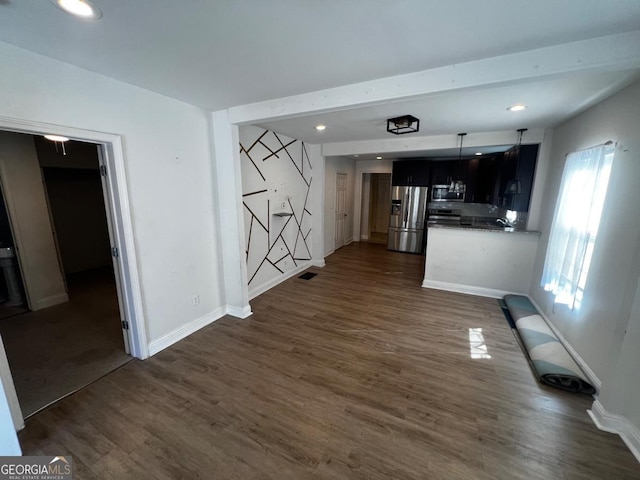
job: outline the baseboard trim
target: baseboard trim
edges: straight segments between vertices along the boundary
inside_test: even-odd
[[[248,317],[252,315],[252,311],[250,305],[242,307],[233,306],[228,304],[226,307],[226,314],[230,315],[237,318],[243,319]]]
[[[335,252],[335,250],[333,249],[326,251],[324,255],[325,258],[329,256]]]
[[[314,259],[312,262],[312,266],[321,268],[326,266],[325,260],[323,259]]]
[[[68,302],[69,298],[67,294],[63,292],[63,294],[54,295],[52,296],[46,297],[37,301],[31,308],[34,311],[40,310],[46,308]]]
[[[299,265],[295,268],[255,288],[249,292],[249,298],[250,300],[258,296],[267,291],[286,280],[296,275],[312,266],[312,261],[310,260],[304,263]]]
[[[457,284],[427,279],[423,279],[422,288],[429,288],[459,293],[468,294],[492,298],[502,298],[506,295],[515,292],[511,292],[468,285]]]
[[[369,239],[369,235],[361,235],[360,238],[362,240],[367,240]]]
[[[640,463],[640,430],[636,426],[632,424],[623,416],[608,412],[598,400],[595,400],[590,410],[587,410],[587,412],[598,429],[611,433],[618,434],[638,461]]]
[[[353,237],[350,238],[345,240],[344,246],[346,246],[354,242],[354,241]]]
[[[149,343],[149,356],[152,356],[192,334],[222,317],[227,313],[227,306],[222,306],[204,316],[190,322]]]
[[[595,387],[598,392],[601,390],[602,383],[598,377],[582,358],[578,353],[562,334],[546,316],[543,312],[544,312],[534,300],[529,296],[527,296],[538,312],[543,319],[557,337],[561,344],[563,345],[570,355],[583,371],[592,385]]]

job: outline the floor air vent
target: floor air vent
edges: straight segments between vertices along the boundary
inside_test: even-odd
[[[316,273],[308,272],[306,272],[298,277],[298,278],[306,280],[310,280],[311,279],[317,275]]]

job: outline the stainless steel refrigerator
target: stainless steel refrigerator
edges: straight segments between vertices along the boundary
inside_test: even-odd
[[[388,241],[388,250],[416,253],[423,253],[426,239],[426,224],[425,219],[428,196],[428,187],[406,186],[393,186],[391,194],[391,210]]]

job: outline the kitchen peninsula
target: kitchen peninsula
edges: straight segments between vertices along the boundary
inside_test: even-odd
[[[498,216],[493,218],[469,217],[459,225],[430,223],[427,230],[427,243],[424,280],[422,286],[426,287],[499,298],[508,293],[526,293],[529,289],[539,240],[540,232],[525,230],[524,221],[511,223]]]

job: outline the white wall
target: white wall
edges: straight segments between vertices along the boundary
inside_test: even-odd
[[[640,257],[635,257],[640,244],[640,217],[637,206],[637,184],[640,177],[640,138],[637,131],[640,120],[640,83],[636,83],[557,128],[555,132],[540,225],[543,233],[532,280],[531,295],[544,312],[600,379],[605,382],[618,359],[611,353],[619,351],[627,324],[640,268]],[[573,311],[559,304],[553,312],[553,296],[539,285],[543,267],[548,238],[566,154],[608,141],[618,142],[602,219],[581,307]]]
[[[14,240],[19,253],[21,271],[30,305],[31,310],[38,310],[68,301],[60,265],[59,265],[40,169],[33,139],[30,135],[0,132],[0,173],[4,195],[13,230]]]
[[[638,209],[638,183],[640,179],[640,136],[637,129],[640,124],[640,83],[636,83],[558,127],[554,133],[545,197],[541,210],[541,224],[542,235],[530,291],[532,297],[543,310],[545,315],[557,328],[602,382],[601,396],[604,405],[615,413],[625,415],[640,428],[640,382],[637,377],[638,365],[638,279],[640,275],[640,216]],[[552,296],[539,286],[553,214],[566,154],[608,141],[618,142],[612,169],[604,210],[582,303],[579,309],[573,311],[562,305],[557,305],[554,312]]]
[[[527,294],[537,250],[539,236],[534,233],[513,233],[494,231],[482,231],[469,229],[427,228],[428,233],[425,267],[424,287],[436,288],[499,298],[508,293],[516,293]]]
[[[2,338],[0,338],[0,379],[6,395],[6,400],[8,404],[13,424],[13,432],[24,429],[24,421],[22,412],[16,392],[14,383]],[[0,432],[2,432],[2,427],[0,427]],[[0,397],[4,397],[3,396],[0,392]],[[2,454],[0,449],[0,455]]]
[[[0,42],[0,57],[4,66],[0,71],[0,90],[6,93],[0,105],[0,116],[122,135],[142,298],[149,342],[171,335],[185,325],[208,316],[225,304],[219,267],[219,251],[215,231],[217,215],[213,200],[212,164],[207,115],[199,108],[42,56]],[[196,293],[200,298],[199,306],[192,306],[192,298]]]
[[[534,175],[534,180],[532,188],[528,214],[527,217],[527,229],[535,231],[539,231],[540,227],[540,219],[542,204],[545,198],[546,192],[548,172],[552,158],[550,158],[554,132],[551,128],[544,131],[543,137],[540,143],[538,153]]]
[[[18,456],[22,455],[22,452],[14,426],[8,399],[4,394],[0,394],[0,455],[5,456]],[[0,390],[7,390],[3,380],[0,376]]]
[[[342,173],[347,175],[347,193],[346,204],[347,218],[345,224],[345,245],[354,240],[353,235],[354,201],[355,167],[355,161],[349,158],[343,157],[329,157],[325,159],[325,191],[324,214],[324,239],[325,255],[332,253],[335,248],[335,215],[336,193],[336,179],[337,173]]]
[[[244,251],[244,224],[242,200],[242,184],[238,126],[230,123],[227,110],[212,112],[210,117],[211,141],[211,147],[215,155],[215,164],[214,173],[219,224],[225,226],[216,232],[221,254],[221,275],[224,286],[224,295],[226,302],[225,310],[230,314],[240,318],[246,318],[252,314],[249,302],[246,262]]]
[[[239,132],[243,201],[245,245],[249,295],[253,297],[265,291],[294,273],[310,266],[312,259],[312,210],[313,196],[311,192],[314,174],[312,160],[303,142],[253,126],[240,126]],[[290,216],[277,216],[283,212],[294,214]]]
[[[316,212],[312,218],[312,251],[313,265],[319,267],[325,267],[325,247],[326,243],[325,234],[325,212],[326,164],[325,159],[321,153],[321,145],[307,145],[308,152],[312,159],[312,163],[315,174],[315,179],[312,184],[312,211]]]
[[[638,283],[629,321],[613,374],[604,381],[599,401],[609,411],[622,416],[635,427],[635,431],[640,433],[640,348],[637,348],[640,344],[640,281]],[[639,436],[636,441],[640,441]]]

